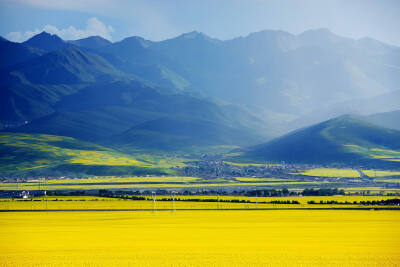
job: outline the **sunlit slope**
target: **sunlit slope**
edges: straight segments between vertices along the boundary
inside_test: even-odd
[[[0,173],[7,175],[29,174],[36,175],[87,174],[103,175],[110,174],[119,175],[128,174],[167,173],[166,169],[158,168],[154,164],[137,159],[129,155],[123,154],[115,150],[87,142],[83,142],[73,138],[52,135],[36,134],[6,133],[0,133]]]
[[[400,157],[400,131],[388,129],[355,119],[353,116],[346,115],[306,128],[295,131],[267,143],[252,148],[248,151],[244,153],[244,157],[262,160],[313,163],[336,163],[357,164],[361,163],[382,164],[394,164]]]

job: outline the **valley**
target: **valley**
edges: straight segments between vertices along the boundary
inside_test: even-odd
[[[400,121],[400,2],[395,0],[347,0],[190,1],[172,0],[96,1],[0,0],[0,144],[0,267],[119,266],[228,266],[400,266]]]

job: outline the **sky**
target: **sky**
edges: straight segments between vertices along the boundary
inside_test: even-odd
[[[195,30],[202,32],[212,37],[224,40],[267,29],[281,30],[296,34],[312,29],[321,28],[327,28],[336,34],[357,39],[364,37],[370,37],[391,44],[400,46],[400,0],[200,0],[56,0],[0,0],[0,35],[10,40],[21,42],[42,31],[56,34],[67,40],[79,39],[93,35],[98,35],[115,42],[130,36],[140,36],[150,40],[157,41],[175,37],[181,34]]]

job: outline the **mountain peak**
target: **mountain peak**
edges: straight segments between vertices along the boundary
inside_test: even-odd
[[[83,47],[93,49],[98,49],[113,44],[110,41],[100,36],[91,36],[89,37],[80,39],[72,41],[68,41],[71,43],[80,47]]]
[[[340,42],[346,40],[351,40],[351,39],[343,37],[341,37],[335,34],[328,29],[326,28],[319,28],[317,29],[307,30],[297,36],[304,42],[310,44],[318,44],[335,43]]]
[[[268,30],[263,30],[256,32],[255,32],[248,34],[248,37],[253,36],[262,36],[269,35],[273,36],[280,35],[293,35],[288,32],[280,30],[272,30],[266,29]]]
[[[119,42],[120,43],[138,44],[144,48],[145,48],[149,47],[152,43],[152,41],[147,40],[139,36],[130,36],[132,37],[128,37]]]
[[[205,34],[201,32],[197,31],[192,31],[190,32],[181,34],[180,36],[176,37],[176,39],[186,39],[201,40],[205,40],[214,42],[219,40],[212,38]]]
[[[208,36],[201,32],[197,31],[190,31],[192,32],[184,33],[179,37],[190,39],[201,37],[208,37]]]
[[[88,40],[99,41],[104,42],[111,43],[110,41],[100,36],[96,35],[97,36],[91,36],[84,38],[76,40],[77,41]]]
[[[51,51],[65,47],[66,43],[58,36],[55,34],[50,34],[44,31],[32,37],[23,43],[29,46],[37,48],[48,51]]]
[[[26,41],[27,42],[34,40],[42,39],[43,40],[59,40],[63,41],[62,40],[58,35],[54,34],[47,33],[46,31],[42,31],[42,32],[36,35],[35,35]]]

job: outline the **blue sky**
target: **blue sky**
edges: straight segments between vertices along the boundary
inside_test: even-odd
[[[126,37],[136,35],[152,40],[161,40],[171,38],[183,33],[195,30],[203,32],[212,37],[220,39],[229,39],[265,29],[278,29],[297,34],[309,29],[322,28],[327,28],[340,35],[355,38],[368,36],[391,44],[400,45],[400,0],[200,0],[63,0],[0,0],[0,35],[15,41],[22,41],[36,33],[45,30],[59,35],[65,39],[75,39],[93,35],[99,35],[114,41],[118,41]]]

